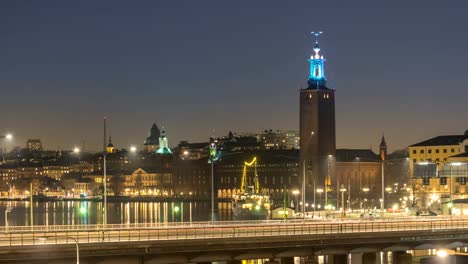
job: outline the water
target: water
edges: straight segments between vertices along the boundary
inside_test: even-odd
[[[188,222],[206,221],[210,220],[211,202],[195,202],[108,202],[108,224],[147,223]],[[94,224],[101,224],[103,217],[103,206],[102,202],[90,201],[50,201],[46,202],[33,202],[33,219],[34,225],[71,225]],[[7,215],[9,226],[26,226],[30,225],[30,205],[29,201],[0,201],[0,225],[5,226],[5,211],[7,207],[13,208]],[[216,219],[220,221],[232,220],[231,205],[229,202],[219,202]]]

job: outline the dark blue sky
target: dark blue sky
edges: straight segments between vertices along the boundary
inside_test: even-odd
[[[23,145],[26,138],[40,138],[48,148],[70,148],[85,141],[88,149],[98,149],[102,143],[101,121],[103,116],[108,116],[114,142],[119,147],[142,143],[153,121],[167,128],[170,146],[181,140],[199,141],[208,139],[214,129],[217,136],[233,131],[259,131],[263,129],[298,129],[298,89],[306,84],[308,66],[306,60],[312,51],[313,41],[308,32],[319,29],[325,31],[320,44],[327,59],[326,72],[330,86],[336,89],[337,146],[359,148],[376,147],[384,130],[391,151],[439,134],[459,134],[468,129],[467,106],[468,16],[468,4],[454,0],[451,7],[441,1],[411,1],[411,5],[395,3],[380,5],[356,1],[344,7],[329,1],[114,1],[1,1],[0,9],[0,130],[15,132],[17,145]]]

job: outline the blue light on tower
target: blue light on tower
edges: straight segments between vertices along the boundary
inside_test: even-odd
[[[308,83],[309,83],[309,89],[319,89],[324,87],[326,82],[326,79],[324,69],[324,64],[325,60],[324,58],[320,53],[320,48],[318,44],[318,37],[324,32],[318,31],[320,32],[312,32],[312,33],[315,37],[315,39],[314,54],[310,56],[310,59],[308,60],[310,64],[310,71]]]

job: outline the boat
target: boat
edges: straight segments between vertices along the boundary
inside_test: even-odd
[[[258,164],[255,156],[251,162],[244,162],[243,174],[242,176],[240,189],[239,193],[232,195],[232,204],[233,220],[265,220],[270,218],[270,210],[271,204],[269,195],[261,194],[260,189],[256,165]],[[247,176],[247,168],[252,167],[254,168],[254,176],[253,181],[254,185],[248,185],[249,179]]]

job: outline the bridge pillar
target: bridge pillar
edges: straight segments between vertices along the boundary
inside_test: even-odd
[[[315,264],[319,263],[318,258],[317,256],[310,256],[308,257],[304,257],[304,264]]]
[[[281,257],[279,263],[282,264],[294,264],[294,258],[292,257]]]
[[[347,255],[345,254],[337,254],[333,255],[327,255],[327,263],[332,264],[343,264],[347,263]]]
[[[399,252],[393,252],[392,255],[392,263],[395,264],[411,264],[412,262],[412,255],[408,253],[401,251],[397,251]]]
[[[362,259],[362,253],[352,253],[351,256],[351,264],[363,264]]]
[[[368,252],[370,253],[363,253],[362,256],[362,264],[373,264],[378,263],[376,253],[372,253]]]

